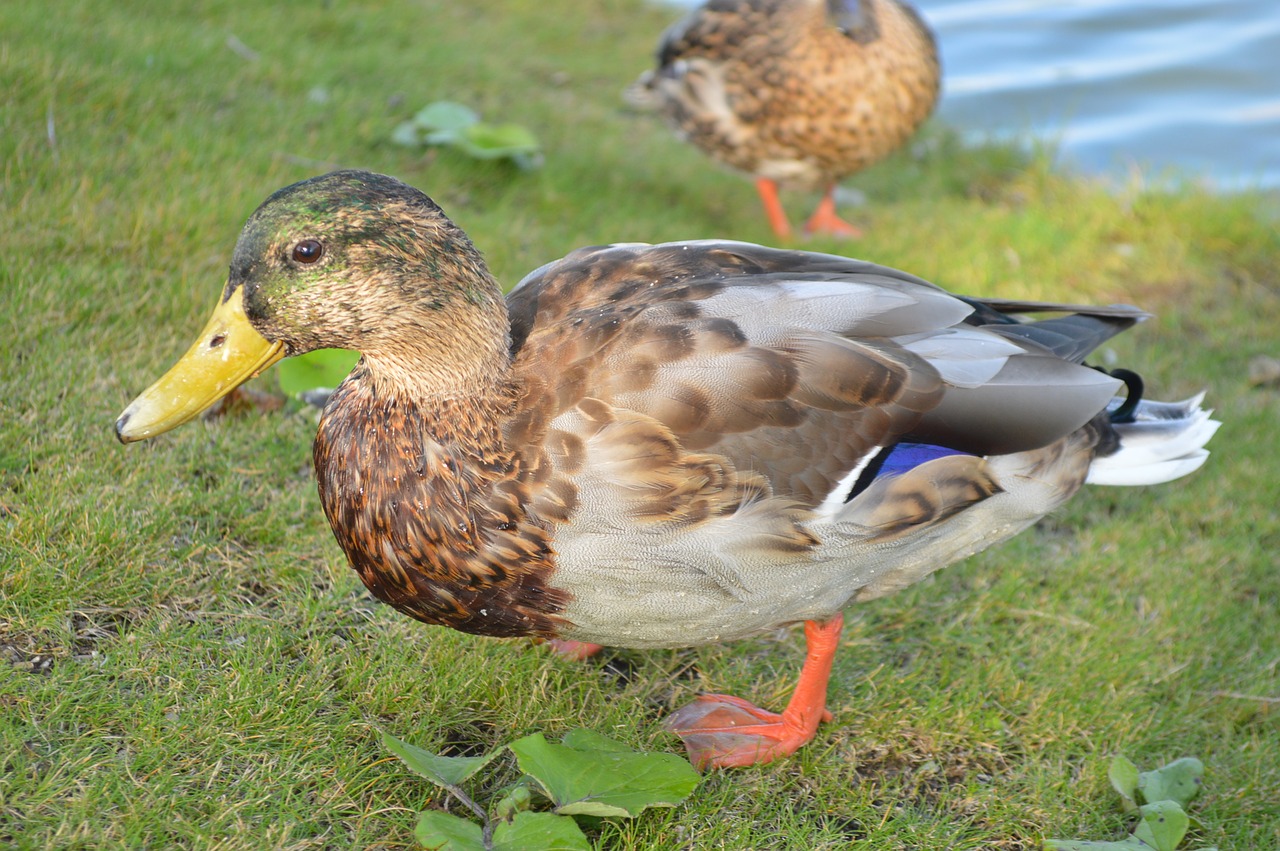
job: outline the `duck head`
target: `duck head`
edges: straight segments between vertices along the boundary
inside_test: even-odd
[[[363,171],[340,171],[287,186],[270,196],[247,220],[235,248],[227,280],[211,319],[185,355],[162,377],[133,401],[116,421],[116,435],[125,443],[156,436],[193,419],[236,387],[283,358],[322,348],[345,348],[361,352],[366,373],[393,392],[445,393],[503,369],[507,355],[507,317],[501,292],[470,240],[428,196],[392,178]]]

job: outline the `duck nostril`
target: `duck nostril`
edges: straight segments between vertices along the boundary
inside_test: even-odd
[[[209,348],[217,348],[224,344],[226,337],[226,333],[218,333],[212,337],[209,343]]]

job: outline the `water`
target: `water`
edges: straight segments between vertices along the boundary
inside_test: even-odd
[[[1127,181],[1137,167],[1142,175],[1194,179],[1220,189],[1280,187],[1280,6],[1272,0],[917,0],[913,3],[935,31],[943,58],[944,90],[938,113],[942,120],[978,138],[1041,138],[1053,143],[1063,163],[1078,170]]]

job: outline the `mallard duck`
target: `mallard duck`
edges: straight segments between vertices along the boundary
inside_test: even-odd
[[[789,238],[792,231],[778,196],[778,184],[825,192],[806,228],[807,232],[856,237],[858,230],[837,216],[833,195],[837,181],[876,162],[903,144],[931,113],[938,97],[940,68],[933,36],[915,11],[898,0],[712,0],[669,29],[659,42],[656,70],[646,71],[626,92],[636,106],[657,108],[684,138],[721,163],[754,177],[770,223],[778,237]]]
[[[788,755],[816,735],[845,606],[890,593],[1017,533],[1065,501],[1085,483],[1142,484],[1172,480],[1201,466],[1215,425],[1196,399],[1172,404],[1143,400],[1136,375],[1118,378],[1080,364],[1087,352],[1146,316],[1132,306],[1092,307],[958,297],[907,273],[845,257],[718,240],[582,248],[529,274],[505,297],[467,235],[426,195],[388,176],[344,170],[291,185],[270,196],[244,224],[214,316],[185,356],[120,415],[115,430],[124,443],[152,437],[191,419],[249,377],[282,358],[322,347],[357,349],[363,357],[326,403],[313,449],[321,505],[351,565],[376,597],[415,619],[485,636],[519,636],[634,648],[678,647],[733,640],[782,625],[804,622],[809,650],[794,697],[781,715],[724,695],[707,695],[676,713],[671,723],[699,766],[745,765]],[[1014,315],[1030,311],[1066,314],[1030,322]]]

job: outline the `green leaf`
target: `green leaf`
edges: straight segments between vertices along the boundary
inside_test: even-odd
[[[478,757],[449,757],[437,755],[418,747],[402,741],[383,731],[382,736],[384,746],[403,761],[411,770],[436,784],[444,787],[457,786],[470,777],[500,754],[500,750]]]
[[[463,142],[461,131],[451,130],[441,130],[428,132],[422,138],[422,144],[429,146],[460,146]]]
[[[510,159],[521,169],[530,169],[541,165],[542,155],[539,142],[532,132],[521,125],[511,124],[494,125],[481,122],[478,113],[464,105],[448,101],[440,101],[428,105],[418,112],[411,121],[400,124],[392,133],[392,141],[405,146],[432,145],[445,145],[452,146],[474,158],[487,160]]]
[[[423,141],[421,131],[417,124],[411,121],[402,122],[396,127],[391,136],[391,141],[402,146],[413,147],[418,147],[422,145]]]
[[[513,124],[496,125],[477,123],[466,128],[461,137],[468,151],[477,157],[492,158],[506,157],[518,152],[536,152],[539,148],[539,144],[535,136],[525,127]]]
[[[415,836],[424,847],[433,851],[485,851],[482,829],[478,824],[457,816],[437,810],[427,810],[420,813],[415,830]]]
[[[415,114],[412,122],[424,130],[435,132],[441,131],[459,133],[469,126],[479,122],[479,116],[475,111],[464,105],[448,101],[438,101],[428,105]]]
[[[532,133],[525,128],[517,125],[499,125],[477,124],[467,128],[457,143],[459,148],[477,159],[510,159],[521,169],[535,168],[541,164],[541,153],[539,145]]]
[[[319,349],[300,356],[281,361],[277,368],[280,387],[287,395],[294,397],[303,392],[318,389],[332,389],[338,386],[350,371],[360,356],[357,352],[340,349]]]
[[[1132,835],[1159,851],[1174,851],[1186,834],[1189,824],[1189,819],[1179,804],[1172,800],[1163,800],[1144,805],[1140,808],[1141,818]]]
[[[526,171],[534,170],[541,167],[544,161],[541,151],[533,152],[520,152],[512,154],[510,158],[514,165],[521,170]]]
[[[1136,793],[1139,780],[1139,773],[1135,764],[1130,760],[1122,755],[1118,755],[1113,758],[1109,771],[1109,777],[1112,787],[1122,796],[1125,813],[1137,810]]]
[[[1048,839],[1044,841],[1045,848],[1055,851],[1135,851],[1135,849],[1145,849],[1145,851],[1151,851],[1151,846],[1133,836],[1130,836],[1123,840],[1117,841],[1068,840]]]
[[[513,742],[508,746],[516,755],[520,768],[538,781],[560,814],[577,815],[635,817],[648,806],[676,806],[692,792],[701,778],[687,761],[673,754],[636,752],[619,743],[586,733],[568,734],[566,744],[550,744],[540,732]]]
[[[1204,766],[1200,760],[1188,757],[1176,760],[1158,769],[1139,775],[1137,787],[1146,802],[1174,801],[1184,806],[1200,792],[1203,780]]]
[[[574,851],[590,851],[591,846],[586,837],[573,819],[548,813],[521,812],[516,815],[513,821],[499,823],[493,834],[494,851]]]
[[[609,738],[595,731],[584,728],[575,728],[565,733],[562,737],[562,745],[581,751],[593,751],[633,754],[638,752],[625,744]]]

